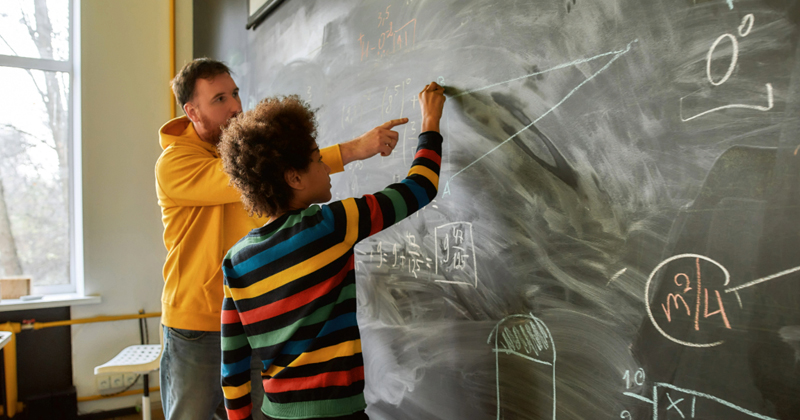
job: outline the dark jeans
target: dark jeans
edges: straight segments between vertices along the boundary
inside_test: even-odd
[[[223,401],[221,382],[221,343],[220,332],[198,331],[164,327],[164,346],[160,368],[160,391],[165,420],[209,420],[213,418],[215,411]],[[253,420],[260,420],[264,418],[260,410],[263,393],[260,376],[261,368],[260,360],[254,355],[251,366],[253,413]]]

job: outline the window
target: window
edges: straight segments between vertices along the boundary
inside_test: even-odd
[[[68,293],[79,291],[77,278],[82,274],[80,226],[79,167],[79,120],[76,115],[79,92],[76,50],[78,0],[3,0],[0,4],[0,91],[4,100],[0,102],[0,276],[22,276],[31,278],[32,292],[36,294]]]

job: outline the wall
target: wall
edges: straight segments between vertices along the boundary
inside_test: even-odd
[[[169,2],[161,0],[82,0],[81,8],[83,192],[85,271],[85,293],[102,295],[102,304],[72,308],[72,318],[80,318],[104,315],[134,314],[140,309],[159,313],[162,284],[161,269],[166,254],[161,237],[163,231],[154,186],[154,164],[160,153],[157,130],[169,117]],[[109,360],[125,346],[139,343],[138,321],[125,321],[72,326],[73,380],[79,396],[98,395],[92,368]],[[177,68],[191,53],[191,2],[180,0],[177,5]],[[140,395],[79,404],[80,413],[134,406],[140,401]],[[158,343],[158,320],[149,319],[150,343]],[[160,400],[157,394],[152,396],[154,401]],[[154,379],[150,386],[159,385]]]

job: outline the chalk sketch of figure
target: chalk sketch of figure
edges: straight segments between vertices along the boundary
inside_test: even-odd
[[[511,315],[498,322],[487,340],[487,344],[493,344],[495,353],[497,394],[497,419],[537,418],[542,419],[552,416],[552,420],[556,420],[556,384],[555,380],[556,350],[552,335],[543,321],[531,315]]]

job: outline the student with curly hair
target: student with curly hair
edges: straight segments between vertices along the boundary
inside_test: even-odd
[[[161,398],[165,419],[182,420],[210,419],[223,400],[220,384],[220,303],[223,298],[223,280],[221,264],[227,250],[249,231],[266,223],[266,218],[251,217],[244,209],[239,192],[229,185],[230,179],[223,171],[218,149],[222,130],[242,109],[239,89],[226,65],[211,59],[199,58],[185,65],[172,80],[172,90],[186,115],[167,122],[159,131],[162,153],[155,166],[155,185],[164,227],[163,239],[167,252],[163,273],[165,282],[161,299],[164,349],[160,367]],[[397,143],[398,133],[392,130],[393,124],[387,123],[373,129],[353,140],[325,148],[320,151],[334,172],[342,171],[344,166],[350,162],[371,157],[378,153],[384,156],[390,155]],[[260,381],[256,365],[254,380]]]
[[[438,126],[445,100],[443,87],[431,82],[419,95],[423,119],[418,148],[407,178],[375,194],[318,205],[331,200],[330,167],[322,160],[316,140],[316,125],[313,111],[295,96],[267,99],[232,121],[222,135],[221,152],[224,170],[241,193],[246,208],[250,213],[270,216],[268,224],[252,230],[230,250],[222,263],[225,296],[222,309],[222,386],[229,419],[252,419],[249,372],[251,353],[255,352],[262,360],[264,397],[260,412],[273,419],[365,419],[364,370],[356,311],[354,247],[358,242],[404,219],[430,202],[437,194],[442,141]]]

